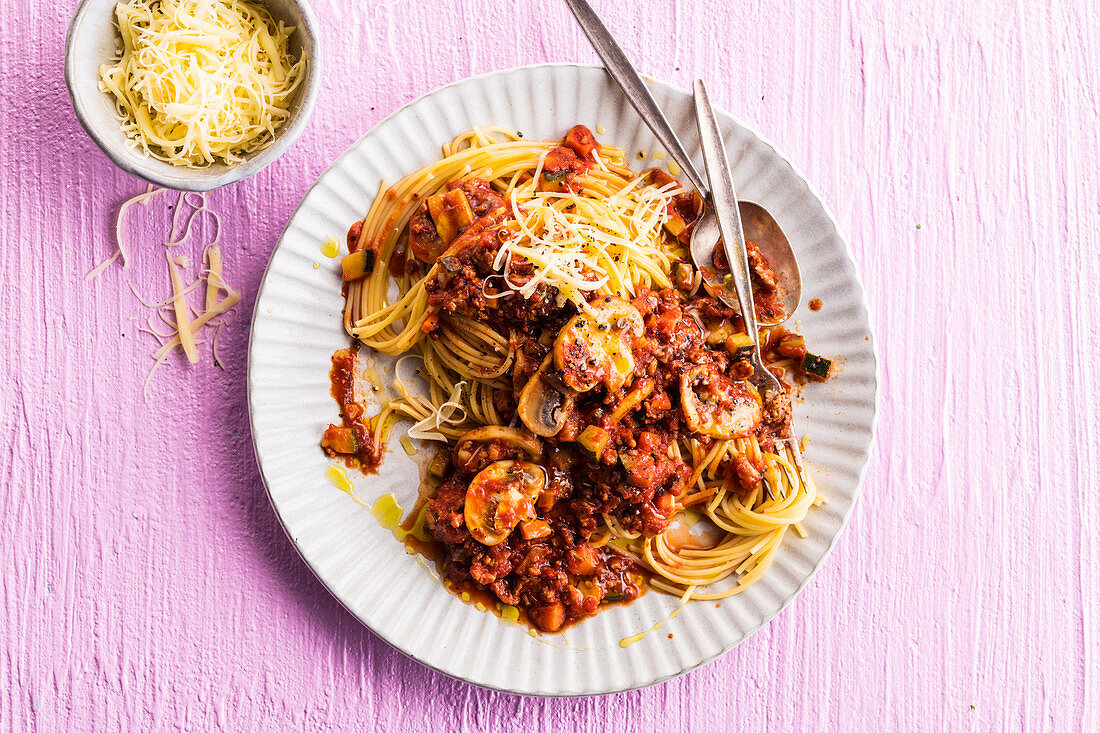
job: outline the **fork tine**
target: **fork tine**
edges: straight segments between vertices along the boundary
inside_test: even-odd
[[[805,470],[800,447],[799,440],[792,436],[792,437],[785,439],[789,453],[793,459],[801,486],[805,484]]]
[[[799,442],[795,437],[786,438],[785,440],[794,459],[794,462],[800,477],[804,475],[804,467]]]

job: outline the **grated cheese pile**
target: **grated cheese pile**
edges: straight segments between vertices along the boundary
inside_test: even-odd
[[[294,61],[287,47],[294,28],[275,22],[266,8],[241,0],[134,0],[116,5],[115,11],[120,37],[115,64],[100,67],[100,90],[113,94],[119,118],[130,145],[150,156],[179,166],[202,167],[219,160],[228,163],[239,162],[242,156],[270,145],[278,128],[287,120],[292,96],[304,77],[307,61],[304,55]]]
[[[556,193],[511,189],[509,201],[515,220],[505,223],[510,234],[497,252],[494,267],[502,272],[506,291],[485,297],[505,297],[515,292],[528,299],[540,284],[545,283],[557,290],[559,307],[569,300],[580,310],[589,310],[585,292],[633,293],[633,279],[629,267],[642,267],[659,250],[662,228],[668,218],[666,209],[673,197],[686,191],[677,181],[659,187],[647,186],[644,175],[633,179],[612,195],[604,198],[594,198],[568,192]],[[512,278],[512,269],[517,259],[534,264],[535,276],[522,284]],[[649,269],[646,273],[660,281],[666,277],[659,269]],[[533,177],[538,181],[541,165]]]

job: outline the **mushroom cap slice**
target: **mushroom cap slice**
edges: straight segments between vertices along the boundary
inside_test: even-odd
[[[552,355],[548,355],[520,393],[517,411],[519,418],[530,431],[539,437],[553,437],[563,428],[575,401],[576,394],[570,390],[564,393],[548,383],[545,376],[553,361]]]
[[[542,444],[533,436],[522,429],[499,425],[487,425],[472,429],[459,438],[456,444],[455,451],[460,454],[473,448],[473,444],[499,441],[524,452],[530,459],[535,460],[541,457],[543,452]]]
[[[745,381],[733,381],[712,365],[703,364],[692,367],[681,375],[680,384],[681,406],[685,420],[693,432],[724,440],[748,436],[755,430],[763,417],[763,404],[757,389]]]
[[[464,516],[467,527],[472,537],[481,544],[490,546],[502,543],[521,521],[536,518],[535,502],[547,484],[545,469],[536,464],[514,460],[505,460],[492,463],[474,476],[466,492]]]
[[[455,446],[452,459],[455,465],[470,471],[476,471],[495,460],[511,457],[522,457],[534,461],[542,457],[543,447],[540,440],[524,429],[498,425],[486,425],[469,431],[459,438]]]
[[[571,318],[555,340],[553,351],[555,365],[561,373],[563,382],[576,392],[587,392],[603,382],[611,394],[625,385],[634,369],[634,360],[631,348],[634,340],[644,334],[644,322],[640,313],[630,302],[614,296],[603,296],[590,302],[591,312],[579,313]]]

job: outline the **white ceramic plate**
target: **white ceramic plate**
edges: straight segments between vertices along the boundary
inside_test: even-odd
[[[527,630],[460,601],[367,510],[363,510],[324,476],[328,461],[317,446],[324,428],[338,417],[328,378],[331,354],[350,343],[342,327],[339,261],[325,258],[319,249],[326,236],[342,239],[349,225],[364,215],[382,179],[390,182],[440,157],[440,145],[471,126],[507,125],[536,140],[559,138],[576,122],[604,130],[599,139],[632,152],[656,150],[656,142],[604,71],[597,67],[557,64],[495,72],[448,85],[401,108],[349,148],[319,179],[293,215],[272,256],[258,296],[251,335],[248,382],[253,438],[260,468],[277,513],[301,555],[331,592],[368,627],[409,656],[446,674],[487,687],[535,695],[586,695],[631,689],[665,680],[716,658],[762,626],[796,596],[835,544],[857,497],[872,438],[876,403],[876,365],[864,296],[849,250],[828,210],[802,176],[770,144],[728,115],[719,114],[739,195],[767,206],[782,226],[799,256],[805,298],[822,297],[826,306],[816,314],[803,306],[796,323],[816,352],[838,358],[841,369],[829,383],[809,387],[795,409],[796,429],[812,436],[806,456],[829,503],[812,510],[805,523],[808,538],[790,537],[766,577],[743,594],[720,603],[692,602],[662,629],[622,648],[619,641],[655,626],[680,605],[675,598],[651,591],[633,604],[610,608],[559,635],[530,636]],[[379,476],[354,478],[359,496],[370,502],[391,491],[406,509],[415,499],[420,467],[398,447],[395,435]],[[690,152],[699,149],[689,93],[653,82],[651,89]],[[377,360],[385,381],[390,360]]]

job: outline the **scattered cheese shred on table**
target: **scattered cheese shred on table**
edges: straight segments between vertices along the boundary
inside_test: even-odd
[[[172,300],[175,314],[177,332],[185,354],[191,363],[197,363],[199,358],[191,329],[191,324],[186,301],[182,292],[184,288],[177,266],[178,262],[170,256],[167,257],[168,264],[174,296]]]
[[[144,394],[153,375],[175,349],[181,349],[189,362],[193,364],[200,360],[198,346],[203,343],[203,331],[208,326],[214,329],[211,347],[214,364],[222,367],[217,351],[218,335],[236,312],[234,308],[241,301],[241,294],[228,285],[224,278],[224,258],[219,244],[221,224],[218,214],[208,208],[205,194],[187,194],[193,198],[179,197],[172,217],[169,240],[163,243],[171,288],[171,296],[157,302],[151,302],[139,294],[132,281],[128,282],[130,289],[143,306],[153,311],[170,328],[168,332],[158,331],[153,324],[139,330],[158,339],[158,347],[152,355],[154,363],[145,380]],[[185,254],[173,256],[168,250],[187,241],[191,234],[193,217],[207,213],[214,225],[214,238],[202,247],[198,274],[187,285],[181,271],[192,268],[193,258]],[[128,200],[120,207],[116,224],[117,251],[98,265],[84,277],[91,281],[120,257],[126,264],[127,236],[123,227],[124,218],[132,205],[137,203],[146,204],[149,199],[165,190],[151,189]],[[195,309],[188,303],[188,296],[205,284],[205,288],[200,297],[201,309]],[[180,211],[183,206],[189,207],[183,232],[177,234]]]
[[[85,275],[85,280],[90,281],[100,274],[115,261],[121,257],[124,266],[128,265],[123,228],[124,217],[127,211],[131,206],[137,203],[145,204],[149,199],[166,189],[155,189],[151,189],[124,202],[120,208],[116,221],[115,231],[117,251],[101,262]]]
[[[303,52],[296,61],[289,52],[289,38],[296,28],[275,21],[265,7],[242,0],[132,0],[115,5],[115,17],[120,36],[114,64],[100,66],[100,89],[113,95],[123,130],[131,147],[155,158],[180,166],[202,167],[218,161],[238,163],[244,155],[271,145],[278,128],[288,119],[293,96],[304,76],[308,60]]]
[[[230,290],[226,297],[212,308],[200,314],[188,323],[187,338],[194,340],[195,336],[216,317],[224,314],[237,304],[241,297],[240,293]],[[180,347],[183,343],[182,332],[178,329],[152,356],[160,364],[175,349]]]
[[[207,284],[205,298],[205,311],[210,311],[215,307],[220,289],[225,289],[222,277],[222,271],[223,263],[220,248],[215,242],[206,248],[207,270]]]

